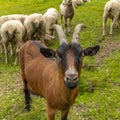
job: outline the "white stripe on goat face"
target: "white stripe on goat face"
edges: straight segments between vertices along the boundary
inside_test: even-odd
[[[72,67],[68,68],[65,72],[65,75],[66,77],[69,76],[71,77],[71,79],[75,77],[76,76],[78,76],[78,73],[76,69]]]

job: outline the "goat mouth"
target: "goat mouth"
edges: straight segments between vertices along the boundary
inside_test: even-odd
[[[76,88],[78,84],[78,81],[74,82],[75,83],[71,82],[65,81],[65,85],[70,89],[71,89],[71,90]]]

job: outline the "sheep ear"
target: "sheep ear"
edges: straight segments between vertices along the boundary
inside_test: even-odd
[[[97,46],[91,47],[86,48],[84,51],[84,55],[82,56],[93,56],[94,55],[99,51],[100,47],[98,44]]]
[[[44,48],[40,48],[40,52],[43,56],[51,58],[51,57],[55,57],[55,51],[51,50],[53,49]]]

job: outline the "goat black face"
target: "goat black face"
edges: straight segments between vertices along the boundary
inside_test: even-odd
[[[79,67],[82,62],[82,49],[79,45],[75,44],[71,43],[73,44],[68,44],[70,45],[63,43],[65,44],[63,44],[57,49],[57,53],[61,60],[61,65],[63,70],[64,76],[64,80],[65,84],[68,88],[73,89],[78,85],[79,77],[79,70],[80,72],[79,68],[81,67]]]

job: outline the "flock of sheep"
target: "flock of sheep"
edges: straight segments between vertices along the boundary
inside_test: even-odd
[[[84,49],[79,45],[79,39],[81,29],[85,27],[83,24],[79,24],[75,27],[71,42],[69,44],[65,35],[65,32],[70,32],[71,21],[75,14],[74,10],[74,6],[79,5],[77,0],[74,1],[70,0],[63,0],[60,6],[60,12],[61,24],[62,26],[62,19],[64,16],[64,32],[61,26],[57,24],[58,23],[59,13],[55,8],[49,8],[44,15],[36,13],[29,15],[22,15],[18,14],[3,16],[0,17],[0,39],[1,47],[3,47],[2,52],[4,52],[6,56],[6,63],[8,63],[8,47],[11,51],[11,54],[13,54],[13,47],[17,46],[16,47],[16,56],[14,64],[17,64],[17,54],[18,54],[20,66],[21,75],[23,82],[24,86],[25,102],[25,109],[29,111],[31,106],[30,107],[31,99],[30,94],[32,93],[43,97],[46,99],[47,107],[46,112],[47,110],[47,120],[54,120],[56,111],[59,110],[61,111],[61,120],[67,120],[68,113],[70,108],[74,102],[78,94],[78,88],[79,78],[81,73],[83,58],[86,56],[92,56],[96,54],[99,50],[101,46],[98,45]],[[112,22],[110,30],[110,34],[112,34],[112,29],[114,24],[118,25],[119,20],[120,16],[120,0],[111,0],[106,3],[103,16],[103,35],[105,35],[105,26],[107,18],[111,18]],[[58,33],[59,45],[55,51],[47,47],[44,42],[41,42],[43,40],[54,38],[54,30]],[[82,2],[86,2],[86,0],[82,0]],[[69,18],[69,24],[67,23]],[[40,39],[41,41],[35,41]]]
[[[4,51],[6,58],[6,65],[8,62],[8,45],[10,45],[11,54],[13,54],[13,47],[17,45],[16,52],[17,55],[18,49],[22,43],[27,41],[28,40],[43,40],[48,39],[52,37],[53,32],[54,31],[50,30],[50,26],[57,23],[58,21],[58,11],[54,8],[49,8],[44,15],[43,15],[39,13],[34,13],[29,15],[17,14],[9,15],[5,16],[1,16],[0,19],[0,28],[1,50],[2,54]],[[14,63],[15,64],[17,64],[17,56]]]
[[[50,28],[53,24],[57,24],[58,22],[59,16],[59,12],[54,8],[49,8],[44,15],[43,15],[39,13],[34,13],[29,15],[19,14],[15,14],[3,16],[0,17],[0,41],[1,53],[5,52],[5,58],[6,65],[8,62],[8,49],[9,47],[12,55],[13,53],[13,47],[16,46],[17,46],[16,51],[16,55],[20,45],[24,42],[25,42],[30,39],[35,40],[46,40],[54,38],[54,31]],[[64,32],[70,32],[71,26],[71,21],[75,13],[74,10],[75,6],[81,5],[84,2],[90,2],[90,0],[63,0],[60,6],[60,23],[62,26],[62,19],[64,16]],[[110,34],[114,33],[113,32],[113,27],[115,23],[117,27],[120,17],[120,0],[109,0],[106,4],[104,8],[103,19],[103,36],[107,35],[106,34],[106,23],[108,18],[112,19],[112,22],[110,28]],[[17,58],[16,56],[14,64],[17,64]],[[69,22],[68,24],[68,20],[69,18]],[[10,47],[7,46],[9,45]]]

